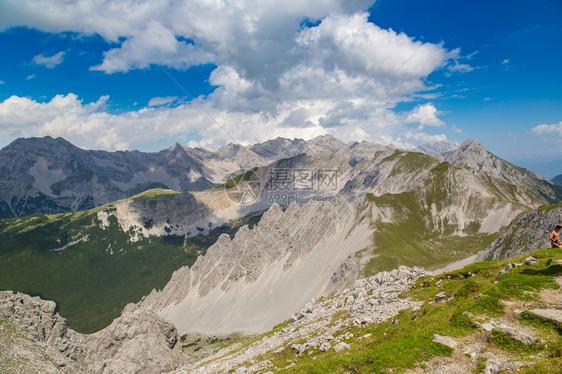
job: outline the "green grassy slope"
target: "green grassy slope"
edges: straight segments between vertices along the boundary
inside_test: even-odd
[[[13,219],[0,219],[0,289],[18,291],[52,300],[57,303],[59,313],[68,320],[69,327],[83,333],[94,332],[106,326],[121,313],[123,307],[130,302],[136,302],[154,288],[162,289],[171,276],[172,272],[185,265],[191,265],[223,233],[234,234],[244,223],[255,224],[262,214],[255,214],[233,221],[228,224],[214,229],[206,236],[199,235],[186,240],[178,236],[153,236],[134,242],[129,241],[130,235],[121,230],[114,216],[110,216],[110,227],[103,229],[96,215],[101,208],[111,210],[110,205],[89,211],[51,215],[36,215]],[[79,241],[63,250],[52,251],[74,241]]]
[[[377,207],[383,209],[392,209],[394,223],[374,222],[375,228],[374,241],[376,246],[375,257],[368,262],[364,270],[366,276],[373,275],[379,272],[396,268],[400,265],[413,266],[434,267],[467,257],[481,250],[490,244],[500,233],[488,234],[478,233],[479,224],[476,220],[463,229],[462,235],[454,234],[457,228],[456,223],[445,220],[439,221],[435,225],[431,212],[431,205],[434,204],[438,213],[458,203],[454,200],[458,195],[461,188],[454,181],[456,168],[447,163],[441,163],[432,168],[428,177],[424,184],[410,191],[396,194],[389,193],[379,196],[367,193],[366,200]],[[485,207],[488,201],[473,201],[470,208]],[[428,156],[418,156],[418,162],[428,162]]]

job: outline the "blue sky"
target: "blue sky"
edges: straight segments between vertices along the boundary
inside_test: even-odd
[[[156,152],[177,142],[212,149],[230,142],[249,144],[278,136],[308,138],[327,133],[345,140],[371,140],[406,148],[438,140],[461,142],[472,136],[498,155],[512,161],[536,158],[547,160],[562,159],[560,140],[562,133],[562,3],[558,0],[518,1],[324,0],[314,2],[251,0],[233,2],[111,0],[60,4],[54,0],[28,1],[0,0],[0,147],[19,137],[59,135],[79,146],[92,149],[137,149]]]

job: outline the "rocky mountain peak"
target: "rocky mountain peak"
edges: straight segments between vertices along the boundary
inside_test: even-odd
[[[15,150],[27,152],[31,151],[32,152],[59,151],[63,150],[68,152],[71,151],[80,150],[80,149],[61,137],[54,138],[50,136],[43,137],[19,138],[15,140],[2,150]]]
[[[489,171],[487,170],[483,170],[484,165],[496,162],[494,161],[500,159],[498,158],[487,151],[484,146],[474,139],[470,138],[463,143],[456,150],[445,157],[445,160],[456,166],[466,166],[476,171]]]
[[[312,139],[307,142],[306,153],[312,155],[324,152],[336,152],[346,146],[344,143],[330,134],[318,136]]]
[[[268,160],[273,160],[286,157],[291,157],[300,153],[302,153],[307,144],[307,142],[299,138],[289,139],[281,137],[277,137],[277,138],[253,145],[250,147],[254,152]]]
[[[529,206],[537,205],[537,200],[544,201],[551,203],[559,202],[562,195],[562,189],[550,182],[528,170],[514,165],[498,157],[486,150],[484,146],[474,139],[467,139],[456,151],[444,155],[443,160],[448,162],[454,166],[467,168],[476,175],[485,179],[495,178],[494,185],[495,189],[513,190],[521,201],[528,200],[528,193],[521,193],[525,188],[535,197],[528,201]]]
[[[458,144],[453,142],[445,141],[439,141],[432,143],[427,143],[423,144],[418,147],[416,147],[413,151],[417,152],[421,152],[432,156],[436,156],[445,153],[454,151],[458,148]]]
[[[475,150],[481,150],[486,151],[483,145],[476,140],[472,138],[468,138],[465,142],[463,142],[459,148],[461,150],[470,150],[468,149]]]
[[[175,142],[169,149],[170,151],[174,151],[179,149],[183,149],[183,147],[179,142]]]

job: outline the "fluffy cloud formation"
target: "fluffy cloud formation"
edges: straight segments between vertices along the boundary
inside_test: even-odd
[[[50,69],[62,63],[65,55],[65,51],[61,51],[54,55],[50,56],[46,56],[43,54],[41,54],[34,56],[32,60],[35,64],[45,66],[45,67]]]
[[[148,105],[148,107],[153,107],[171,104],[175,102],[179,99],[177,96],[172,96],[168,97],[155,97],[149,100]]]
[[[196,145],[213,147],[226,142],[252,143],[279,136],[308,138],[325,133],[332,133],[343,139],[388,141],[402,139],[416,140],[429,136],[421,132],[425,126],[444,127],[436,107],[431,103],[419,105],[407,116],[396,114],[393,110],[397,103],[429,89],[426,79],[429,74],[448,65],[452,70],[469,71],[470,66],[458,65],[459,50],[447,50],[443,45],[416,41],[404,34],[383,29],[368,21],[368,9],[375,0],[291,0],[280,2],[273,0],[215,1],[195,0],[180,2],[169,0],[152,1],[120,0],[62,2],[54,0],[0,1],[0,29],[23,25],[51,32],[73,31],[82,34],[98,34],[116,46],[105,52],[102,62],[90,68],[110,74],[159,65],[179,69],[210,63],[217,66],[208,79],[217,89],[206,97],[170,106],[166,98],[152,98],[147,108],[117,115],[107,113],[102,104],[108,98],[101,98],[97,103],[85,104],[74,94],[59,95],[44,104],[22,97],[12,97],[0,104],[7,117],[1,119],[0,126],[12,126],[10,132],[26,134],[25,127],[37,135],[49,134],[67,137],[78,144],[113,149],[127,147],[131,144],[193,132],[203,139]],[[21,114],[18,129],[4,121],[17,109],[34,108],[36,114]],[[418,129],[411,129],[407,123],[418,123]]]
[[[431,135],[419,132],[411,131],[406,131],[406,132],[395,138],[385,136],[383,139],[383,144],[392,145],[402,149],[411,150],[415,149],[418,145],[423,144],[430,144],[438,142],[447,141],[447,137],[443,134]]]
[[[145,68],[153,64],[163,65],[179,69],[186,69],[192,66],[213,62],[213,58],[212,54],[205,51],[201,48],[196,47],[183,41],[178,41],[172,31],[155,21],[150,21],[146,29],[140,31],[122,43],[121,47],[112,49],[104,53],[104,59],[103,63],[97,66],[91,67],[91,70],[96,70],[103,71],[107,73],[126,72],[132,69],[140,69]]]
[[[0,125],[7,134],[13,138],[29,132],[39,135],[61,136],[71,140],[80,146],[89,147],[97,147],[105,149],[127,149],[132,142],[147,142],[157,134],[162,137],[174,135],[185,131],[202,130],[205,125],[210,125],[208,118],[199,111],[189,106],[178,108],[146,108],[117,115],[106,113],[105,109],[109,96],[102,96],[95,102],[85,104],[73,93],[66,95],[58,95],[44,104],[28,98],[13,96],[0,103]]]
[[[423,129],[423,127],[428,126],[441,127],[446,124],[438,118],[437,115],[440,114],[432,103],[426,103],[418,106],[411,111],[406,118],[406,123],[419,123],[419,130]]]
[[[547,125],[549,124],[543,124],[533,127],[531,130],[532,133],[539,135],[555,136],[558,140],[558,137],[562,136],[562,121],[557,124]]]

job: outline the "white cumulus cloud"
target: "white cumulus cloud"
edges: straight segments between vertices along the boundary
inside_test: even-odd
[[[405,116],[393,110],[398,102],[421,98],[435,87],[426,78],[433,72],[447,66],[452,70],[469,71],[471,67],[457,63],[461,51],[447,49],[443,44],[425,43],[389,29],[384,29],[368,21],[368,10],[375,0],[288,0],[281,2],[273,0],[208,1],[140,0],[69,1],[47,0],[5,0],[0,3],[0,30],[15,26],[26,26],[53,33],[70,31],[85,35],[99,34],[113,45],[92,68],[109,74],[149,68],[154,65],[183,69],[209,63],[216,66],[208,81],[217,89],[209,95],[169,106],[173,98],[153,98],[144,109],[113,115],[102,105],[84,103],[74,94],[64,93],[42,103],[15,95],[0,104],[7,117],[0,118],[0,126],[8,126],[7,134],[49,134],[67,137],[78,144],[114,149],[188,133],[196,133],[202,140],[196,144],[212,148],[226,142],[252,143],[278,136],[308,138],[330,132],[345,140],[417,139],[411,134],[424,138],[423,127],[444,125],[434,104],[421,104]],[[41,62],[53,58],[58,55],[37,57]],[[20,120],[11,124],[3,119],[16,117]],[[419,124],[417,129],[411,128],[411,123]],[[31,114],[25,108],[35,108]],[[25,110],[15,114],[11,110]]]
[[[50,69],[62,63],[64,59],[65,53],[66,52],[62,51],[50,56],[46,56],[43,54],[41,54],[34,56],[32,60],[35,64],[44,66]]]
[[[176,102],[179,98],[176,96],[171,96],[169,97],[155,97],[149,100],[148,105],[148,107],[153,107],[165,105],[170,104]]]
[[[411,123],[419,123],[419,130],[423,129],[423,127],[428,126],[441,127],[445,125],[445,123],[437,117],[440,113],[432,103],[425,103],[427,104],[420,105],[416,107],[408,114],[406,118],[406,122]]]
[[[538,125],[532,128],[531,131],[533,133],[539,135],[555,136],[558,140],[558,137],[562,136],[562,121],[557,124],[547,125],[549,124],[544,124]]]

